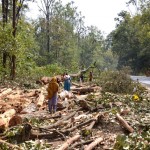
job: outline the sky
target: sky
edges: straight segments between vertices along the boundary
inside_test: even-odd
[[[90,26],[92,25],[98,27],[99,31],[100,29],[104,35],[108,35],[111,31],[115,29],[116,22],[114,20],[115,17],[117,17],[117,14],[124,10],[131,12],[133,11],[133,8],[127,7],[126,2],[130,1],[128,0],[62,0],[63,4],[65,4],[68,2],[74,1],[74,6],[76,6],[78,7],[77,12],[81,11],[82,16],[86,16],[85,17],[84,21],[86,26]],[[29,16],[33,18],[34,20],[38,15],[38,8],[36,3],[31,3],[29,9],[30,7],[30,13],[26,14]],[[37,2],[40,2],[42,0],[37,0]]]

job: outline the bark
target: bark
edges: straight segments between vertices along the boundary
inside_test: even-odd
[[[74,82],[72,82],[72,86],[73,85],[77,87],[81,87],[83,86]]]
[[[102,142],[103,139],[102,138],[98,138],[96,139],[83,150],[91,150],[101,142]]]
[[[13,89],[9,88],[5,90],[1,93],[0,94],[0,98],[1,98],[11,93],[13,91],[11,90]]]
[[[15,126],[19,124],[22,124],[23,121],[21,117],[17,115],[13,116],[9,121],[9,127]]]
[[[9,122],[16,113],[16,111],[14,109],[10,109],[8,110],[4,113],[0,115],[0,129],[3,129],[9,126],[10,126]],[[12,121],[11,120],[11,122],[12,122]]]
[[[44,97],[43,93],[40,93],[40,94],[37,101],[38,101],[37,104],[38,107],[44,106],[43,105],[45,99],[45,95]]]
[[[42,83],[46,84],[50,83],[48,82],[53,78],[51,77],[43,77],[40,79],[42,82]],[[63,79],[61,75],[56,75],[55,77],[61,82]]]
[[[69,145],[73,144],[72,143],[80,138],[80,135],[75,135],[74,137],[70,138],[59,148],[56,150],[67,150],[65,149],[69,148]]]
[[[81,94],[90,93],[95,91],[95,87],[83,87],[79,88],[72,88],[71,91],[72,89],[72,93],[76,93]]]
[[[37,111],[37,107],[36,104],[32,103],[31,103],[19,113],[22,113],[20,114],[32,113],[36,111]]]
[[[130,132],[132,132],[130,133],[134,132],[134,129],[121,117],[117,112],[116,116],[117,118],[124,128],[125,128]]]
[[[8,16],[8,0],[2,0],[2,8],[3,22],[3,27],[4,29],[6,22],[7,24]],[[6,49],[4,49],[3,56],[3,67],[6,68],[6,64],[7,58],[8,53],[4,50]],[[5,73],[6,75],[6,72]]]
[[[10,68],[11,66],[10,70],[11,68],[11,72],[10,76],[12,80],[14,80],[16,72],[16,58],[15,54],[12,54],[11,59],[11,64]],[[16,35],[16,0],[13,0],[13,17],[12,22],[13,32],[12,32],[14,39]],[[13,47],[15,48],[15,40],[14,43]]]

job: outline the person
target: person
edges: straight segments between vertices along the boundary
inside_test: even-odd
[[[69,91],[70,91],[71,82],[71,78],[68,74],[67,72],[64,76],[64,90]]]
[[[90,83],[91,82],[93,78],[93,74],[90,70],[89,79]]]
[[[55,77],[53,77],[49,83],[47,90],[48,94],[48,108],[50,113],[55,113],[57,108],[57,102],[58,96],[57,96],[59,88],[59,84],[57,82],[57,78]]]
[[[82,72],[80,75],[80,83],[82,84],[84,81],[84,77]]]

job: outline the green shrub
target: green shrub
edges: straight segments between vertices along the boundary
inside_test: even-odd
[[[128,94],[133,92],[133,90],[135,86],[135,85],[130,78],[129,74],[128,76],[124,71],[104,71],[106,72],[102,72],[99,78],[99,81],[98,82],[102,88],[103,92],[121,93],[125,93],[124,94],[128,93]]]

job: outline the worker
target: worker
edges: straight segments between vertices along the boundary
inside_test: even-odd
[[[57,82],[57,78],[55,77],[53,77],[49,83],[47,90],[48,94],[48,108],[50,113],[55,113],[57,109],[57,105],[58,97],[59,84]]]

